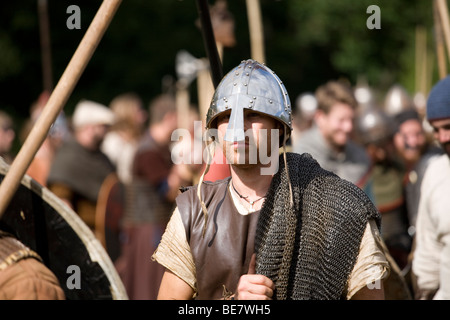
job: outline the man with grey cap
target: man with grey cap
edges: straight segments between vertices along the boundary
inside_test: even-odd
[[[87,100],[82,100],[76,106],[72,118],[72,122],[73,136],[66,141],[58,150],[52,164],[47,182],[48,188],[70,206],[92,230],[95,228],[95,212],[98,194],[103,183],[108,175],[115,172],[115,168],[109,159],[100,149],[101,144],[110,125],[114,124],[114,114],[109,108],[99,103]]]
[[[435,145],[427,135],[423,125],[423,121],[419,113],[414,101],[403,86],[395,84],[387,92],[384,104],[384,111],[396,122],[396,131],[393,138],[398,163],[402,166],[403,175],[402,179],[406,209],[404,220],[409,223],[408,233],[412,236],[414,236],[417,213],[420,196],[420,188],[424,173],[429,163],[442,153],[442,149]]]
[[[177,199],[177,205],[160,243],[152,258],[166,268],[157,299],[233,299],[237,300],[274,299],[384,299],[383,279],[389,275],[389,266],[380,243],[379,226],[379,214],[365,193],[353,184],[324,169],[308,154],[286,153],[285,146],[292,129],[291,106],[287,90],[276,74],[266,66],[250,59],[243,61],[226,75],[216,89],[207,114],[206,126],[215,141],[219,141],[230,167],[231,177],[213,182],[203,181],[203,174],[197,186],[187,188]]]
[[[413,271],[417,279],[416,299],[450,299],[450,192],[450,75],[437,83],[430,92],[427,102],[426,117],[434,131],[435,136],[445,153],[429,164],[424,176],[421,188],[421,194],[416,225],[416,247],[413,258]]]

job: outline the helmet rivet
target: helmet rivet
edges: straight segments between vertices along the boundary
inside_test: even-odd
[[[225,105],[225,109],[228,109],[228,105]]]
[[[235,86],[238,84],[235,82],[232,84]]]
[[[244,86],[247,86],[247,83],[244,83]]]
[[[247,71],[246,76],[249,76],[249,73]]]
[[[251,109],[253,106],[251,105],[247,106]]]
[[[272,104],[274,102],[271,100],[269,100],[269,103]]]
[[[253,98],[255,101],[257,97],[255,96],[253,96]]]

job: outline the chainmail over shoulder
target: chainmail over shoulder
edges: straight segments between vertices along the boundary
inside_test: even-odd
[[[370,200],[362,190],[353,184],[324,169],[308,154],[287,153],[286,157],[294,203],[294,208],[289,203],[289,183],[282,159],[280,157],[280,168],[274,176],[258,221],[255,241],[256,261],[256,272],[270,278],[275,284],[274,298],[279,300],[294,299],[335,300],[345,297],[347,281],[358,256],[360,243],[368,220],[375,219],[379,228],[381,216]]]

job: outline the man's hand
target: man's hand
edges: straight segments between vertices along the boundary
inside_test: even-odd
[[[248,274],[241,276],[238,284],[237,291],[235,295],[235,300],[271,300],[275,286],[273,282],[267,277],[259,274],[255,274],[256,257],[254,253],[250,262]]]

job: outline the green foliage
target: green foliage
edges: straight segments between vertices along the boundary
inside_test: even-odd
[[[418,25],[424,26],[428,33],[428,49],[434,53],[432,9],[430,1],[354,0],[261,0],[266,54],[266,63],[280,75],[291,95],[291,100],[304,91],[314,91],[317,86],[332,78],[346,78],[354,85],[359,77],[364,77],[370,85],[385,90],[396,82],[402,84],[412,93],[415,89],[415,30]],[[195,0],[125,0],[121,5],[113,20],[65,107],[65,111],[70,114],[78,101],[83,98],[96,100],[107,105],[117,94],[132,90],[140,95],[146,103],[166,88],[162,84],[163,78],[169,76],[176,80],[175,57],[178,50],[186,50],[199,59],[206,56],[200,31],[195,25],[198,15]],[[41,54],[36,0],[4,1],[0,6],[0,108],[9,110],[21,117],[28,117],[30,104],[36,99],[42,90]],[[100,5],[101,0],[48,0],[54,86],[64,71]],[[228,6],[235,19],[236,46],[224,50],[223,69],[225,73],[241,60],[250,57],[250,41],[245,1],[228,0]],[[66,28],[67,7],[74,4],[81,8],[81,30],[70,30]],[[369,30],[366,26],[366,21],[370,15],[366,12],[368,5],[378,5],[381,11],[381,30]],[[196,101],[196,91],[192,90],[192,100]]]
[[[324,0],[306,0],[304,1],[289,1],[289,17],[295,27],[292,36],[300,52],[315,50],[326,51],[329,61],[329,65],[334,69],[335,77],[344,75],[354,84],[360,76],[366,77],[370,85],[378,86],[385,89],[396,82],[403,82],[412,93],[415,89],[413,80],[415,75],[414,64],[415,34],[416,26],[421,25],[429,29],[429,47],[433,47],[431,30],[433,21],[432,14],[431,1],[404,1],[342,0],[338,1]],[[380,8],[381,28],[371,30],[366,27],[366,21],[372,13],[366,13],[367,8],[371,5],[376,5]],[[316,59],[306,63],[316,65],[322,62]]]

